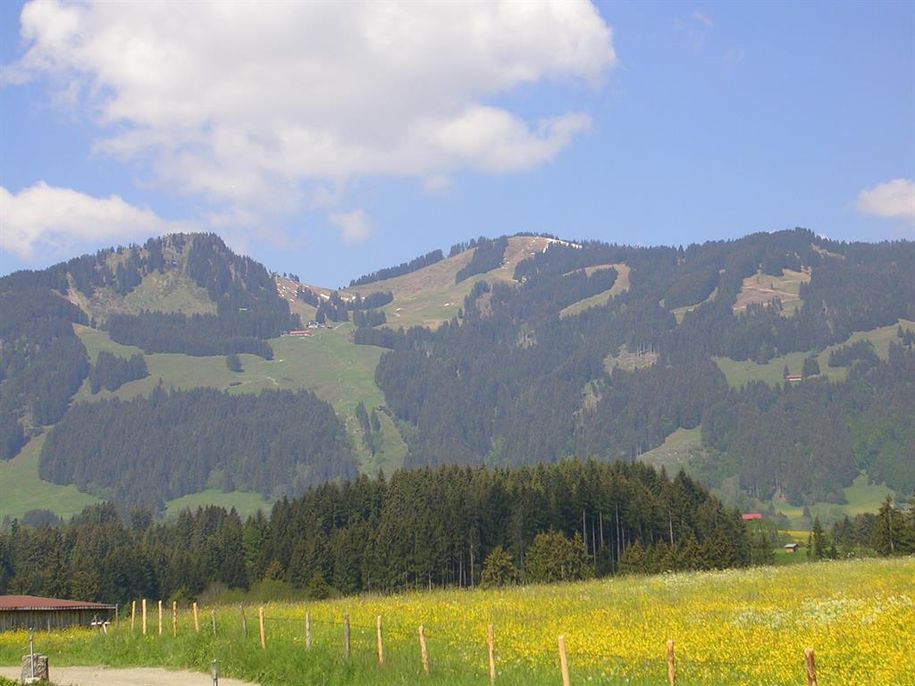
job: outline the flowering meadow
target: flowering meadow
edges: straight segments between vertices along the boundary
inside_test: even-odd
[[[260,647],[258,606],[200,607],[199,634],[186,607],[179,614],[176,638],[172,636],[170,603],[159,636],[156,605],[151,603],[146,637],[142,636],[139,615],[132,632],[125,616],[108,635],[79,630],[36,635],[37,649],[49,654],[53,664],[160,665],[208,670],[212,659],[218,659],[222,674],[267,684],[412,684],[488,684],[487,624],[495,625],[496,684],[560,684],[557,636],[565,636],[572,684],[667,684],[666,640],[675,640],[677,684],[772,686],[804,683],[804,648],[814,648],[819,684],[913,684],[911,640],[915,633],[915,557],[891,559],[817,563],[716,572],[685,573],[483,591],[432,591],[390,596],[365,596],[310,603],[264,605],[266,651]],[[0,664],[17,664],[28,638],[22,633],[0,634]],[[429,676],[422,673],[417,626],[424,625],[430,665]],[[382,615],[385,661],[379,667],[376,654],[376,617]],[[349,615],[351,645],[349,658],[343,654],[343,615]],[[306,611],[310,619],[311,648],[306,647]]]

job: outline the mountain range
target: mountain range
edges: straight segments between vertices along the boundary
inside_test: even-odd
[[[682,247],[638,247],[524,234],[470,240],[358,278],[338,289],[303,283],[296,274],[276,274],[252,259],[236,255],[214,234],[175,234],[75,258],[44,270],[15,272],[0,281],[0,516],[71,515],[100,498],[172,512],[185,506],[212,502],[249,511],[320,484],[383,471],[455,464],[500,468],[581,458],[639,461],[674,472],[684,468],[734,504],[798,514],[802,507],[844,507],[891,493],[902,499],[915,490],[915,242],[840,243],[797,229]]]

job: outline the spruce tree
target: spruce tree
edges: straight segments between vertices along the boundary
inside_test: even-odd
[[[812,534],[812,557],[817,560],[821,560],[825,557],[827,552],[826,538],[818,516],[814,520]]]

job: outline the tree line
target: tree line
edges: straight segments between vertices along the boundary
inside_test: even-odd
[[[443,260],[444,256],[441,249],[436,249],[412,260],[400,264],[394,267],[384,268],[350,281],[349,286],[352,287],[359,286],[392,278],[414,272]]]
[[[476,241],[473,254],[470,261],[456,273],[455,283],[459,283],[475,275],[485,273],[501,266],[504,259],[504,254],[508,244],[508,237],[504,236],[495,239],[489,239],[481,237]]]
[[[90,388],[92,393],[96,394],[103,388],[110,391],[116,390],[129,381],[142,379],[150,375],[143,354],[132,354],[130,358],[124,358],[105,351],[100,351],[95,362],[89,373]]]
[[[406,589],[569,579],[651,571],[662,565],[672,569],[706,569],[748,565],[754,543],[736,511],[728,509],[683,473],[672,479],[645,466],[566,461],[556,465],[510,470],[492,470],[450,467],[409,471],[320,485],[293,500],[281,499],[268,516],[258,514],[243,521],[235,512],[212,506],[182,513],[174,523],[156,523],[148,511],[134,509],[124,518],[113,504],[91,506],[67,525],[30,528],[13,521],[0,536],[0,593],[22,593],[123,602],[138,596],[193,599],[214,582],[243,589],[261,580],[282,581],[318,597],[367,591],[394,592]]]

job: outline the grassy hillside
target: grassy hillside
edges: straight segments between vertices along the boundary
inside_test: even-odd
[[[195,510],[200,507],[212,505],[229,509],[234,508],[242,518],[254,514],[259,510],[269,510],[270,504],[258,493],[236,491],[228,493],[213,489],[209,489],[199,493],[188,495],[169,501],[166,505],[165,518],[174,518],[182,511],[186,509]]]
[[[460,283],[455,283],[456,274],[472,259],[473,250],[469,250],[414,272],[350,289],[345,289],[344,293],[367,295],[373,292],[390,291],[394,296],[394,301],[383,308],[387,318],[387,325],[396,328],[408,328],[417,324],[434,328],[455,316],[475,283],[483,280],[512,282],[515,268],[519,262],[544,249],[551,241],[547,238],[524,236],[509,237],[502,266],[488,272],[466,279]]]
[[[737,388],[744,386],[751,381],[762,381],[771,385],[783,382],[783,372],[786,364],[791,373],[800,373],[807,353],[798,352],[777,357],[762,365],[751,360],[737,361],[726,358],[715,358],[715,361],[726,377],[730,386]],[[883,359],[887,359],[890,342],[898,342],[897,329],[900,323],[904,328],[915,329],[915,322],[901,319],[896,324],[867,331],[854,333],[843,343],[830,346],[816,355],[817,360],[822,374],[834,381],[841,381],[846,378],[847,369],[843,367],[828,367],[829,353],[842,346],[862,340],[868,340],[873,343],[877,354]]]
[[[222,675],[253,680],[265,686],[295,683],[332,684],[479,684],[488,682],[487,624],[494,624],[497,684],[526,685],[560,683],[557,636],[564,636],[572,682],[641,685],[667,683],[666,640],[675,640],[678,683],[711,686],[726,684],[786,686],[804,682],[804,648],[815,648],[818,676],[823,684],[910,684],[910,638],[915,632],[915,558],[816,563],[705,573],[683,573],[487,591],[441,591],[389,596],[370,596],[309,603],[277,603],[265,605],[266,650],[260,649],[256,607],[246,609],[249,631],[245,637],[238,604],[215,607],[218,636],[212,636],[209,607],[202,608],[202,632],[195,634],[187,608],[181,607],[177,638],[172,638],[167,615],[164,636],[157,636],[155,610],[150,635],[141,636],[139,622],[133,633],[125,617],[110,635],[76,630],[37,636],[36,648],[50,656],[52,664],[158,665],[209,670],[211,659],[218,658]],[[27,636],[22,632],[0,635],[0,664],[18,665]],[[422,674],[417,628],[424,625],[431,674]],[[377,666],[375,624],[379,615],[383,617],[384,666]],[[342,615],[349,615],[352,640],[351,657],[345,658],[342,648]],[[304,644],[306,610],[311,613],[311,650]]]
[[[187,259],[187,251],[178,251],[167,242],[163,247],[166,258],[173,266],[163,272],[153,271],[145,276],[140,283],[129,294],[121,295],[110,288],[101,287],[95,289],[91,297],[75,289],[71,289],[68,298],[92,317],[101,322],[114,313],[137,314],[143,310],[165,312],[181,312],[189,315],[198,314],[216,314],[216,308],[205,289],[196,284],[184,271]],[[107,257],[108,266],[113,270],[127,256],[114,253]]]
[[[782,276],[773,276],[760,273],[746,278],[734,306],[735,311],[745,310],[749,304],[766,304],[776,299],[781,299],[784,315],[789,316],[803,304],[799,294],[801,284],[809,282],[811,276],[810,271],[797,271],[785,269]]]
[[[318,329],[310,338],[286,337],[270,340],[275,359],[267,360],[254,355],[240,354],[243,372],[237,373],[228,370],[223,356],[199,357],[162,353],[145,356],[150,376],[142,380],[130,382],[113,392],[104,391],[92,396],[87,379],[75,399],[89,401],[112,396],[124,399],[147,394],[161,381],[167,388],[186,389],[197,387],[211,387],[232,392],[259,392],[266,389],[309,389],[331,404],[346,426],[364,471],[374,474],[380,467],[389,472],[402,464],[407,449],[393,421],[385,413],[379,413],[384,439],[381,448],[373,458],[362,444],[355,409],[360,401],[370,408],[384,405],[384,397],[374,382],[374,371],[383,349],[372,346],[356,346],[351,342],[352,324],[341,324],[332,329]],[[115,343],[103,331],[77,326],[77,333],[83,341],[92,360],[104,349],[124,357],[141,350]]]
[[[576,315],[591,307],[604,305],[612,298],[628,290],[630,284],[629,280],[630,268],[625,263],[618,263],[586,268],[585,271],[589,276],[599,269],[613,267],[617,272],[617,277],[612,287],[605,291],[583,299],[564,308],[560,312],[560,317],[567,317]]]
[[[682,469],[687,469],[691,460],[701,448],[701,427],[690,429],[679,428],[667,437],[662,445],[644,453],[638,457],[638,461],[642,462],[658,469],[664,467],[669,475],[674,475]]]
[[[671,309],[672,314],[674,314],[677,324],[682,323],[687,313],[692,311],[699,307],[701,304],[715,300],[718,291],[717,286],[706,299],[700,302]]]
[[[886,497],[895,493],[882,484],[870,484],[867,474],[860,474],[850,486],[844,489],[845,503],[840,505],[831,503],[815,503],[809,506],[811,517],[819,517],[821,521],[828,524],[847,515],[852,517],[858,514],[876,512]],[[803,523],[803,507],[792,505],[784,501],[773,500],[772,503],[776,511],[788,517],[794,527],[800,527]]]
[[[46,435],[40,435],[29,442],[15,458],[8,462],[0,461],[0,517],[20,518],[31,510],[46,509],[65,519],[79,513],[84,507],[99,502],[98,498],[80,491],[74,486],[61,486],[41,480],[38,475],[38,460]],[[171,517],[187,507],[193,509],[205,505],[216,505],[228,508],[234,507],[243,517],[270,506],[259,494],[238,492],[229,493],[213,490],[208,490],[201,493],[185,496],[167,503],[166,516]]]
[[[0,461],[0,519],[6,516],[17,518],[34,509],[47,509],[62,517],[66,518],[78,513],[86,506],[98,502],[98,498],[79,492],[75,486],[61,486],[42,481],[38,476],[38,458],[46,436],[40,435],[29,442],[16,457],[7,462]]]
[[[658,469],[663,467],[669,475],[674,475],[682,469],[691,474],[695,474],[697,461],[702,459],[701,426],[691,429],[678,429],[668,436],[662,445],[640,455],[637,460]],[[826,527],[846,516],[853,517],[858,514],[876,512],[887,495],[894,495],[884,484],[870,484],[867,474],[861,474],[844,491],[846,502],[842,504],[819,502],[811,504],[809,508],[812,517],[819,517]],[[716,495],[730,504],[735,497],[745,506],[741,509],[766,512],[771,504],[776,512],[787,517],[794,528],[809,531],[809,522],[804,520],[802,506],[791,505],[781,498],[768,501],[756,501],[733,491],[737,484],[731,484],[715,491]]]
[[[91,402],[110,397],[125,399],[147,394],[161,381],[167,388],[186,389],[203,386],[233,392],[258,392],[265,389],[289,389],[308,388],[332,405],[346,427],[364,472],[374,475],[381,468],[388,473],[401,466],[406,453],[406,446],[393,420],[385,413],[379,411],[383,439],[379,449],[373,457],[363,444],[355,410],[360,400],[369,408],[384,405],[384,396],[374,383],[374,370],[383,349],[370,346],[355,346],[349,339],[353,326],[346,324],[332,330],[318,330],[312,338],[279,338],[270,341],[275,353],[274,360],[268,361],[253,355],[240,355],[244,371],[235,374],[228,369],[223,356],[195,357],[178,354],[154,354],[144,356],[151,375],[145,379],[128,383],[114,392],[104,391],[93,395],[86,380],[74,400]],[[29,510],[45,508],[65,518],[79,512],[84,506],[97,502],[97,498],[80,492],[73,486],[63,487],[44,482],[38,478],[38,458],[44,438],[40,436],[32,440],[12,461],[0,463],[0,516],[20,517]],[[185,508],[211,504],[234,507],[244,516],[269,505],[259,494],[208,490],[169,502],[166,512],[169,517]],[[102,350],[126,357],[143,351],[113,342],[104,331],[76,325],[75,329],[86,347],[92,362]]]

